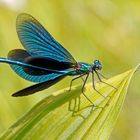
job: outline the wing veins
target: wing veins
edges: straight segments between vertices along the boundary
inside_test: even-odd
[[[27,25],[24,25],[25,28],[28,28],[30,30],[32,29],[36,34],[34,34],[41,38],[46,43],[53,47],[52,48],[54,47],[54,48],[56,48],[57,50],[59,50],[59,51],[57,51],[59,55],[63,55],[64,57],[65,55],[64,52],[59,49],[59,47],[56,46],[56,45],[51,43],[51,42],[48,42],[46,39],[44,39],[45,38],[44,33],[41,32],[41,30],[38,29],[37,26],[35,26],[36,24],[35,25],[34,24],[32,24],[33,22],[30,22],[30,25],[34,26],[30,28]],[[54,44],[54,40],[52,40]],[[62,54],[59,53],[60,51]],[[38,32],[41,32],[40,34]],[[25,29],[23,30],[26,31]],[[30,31],[27,30],[28,32]],[[37,30],[38,32],[35,31]],[[27,22],[26,24],[28,24]],[[35,30],[35,29],[37,29]],[[33,32],[32,33],[33,34]],[[45,30],[46,31],[46,30]],[[41,33],[42,33],[42,34]],[[56,51],[56,50],[55,50]]]

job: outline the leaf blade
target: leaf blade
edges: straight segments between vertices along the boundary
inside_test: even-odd
[[[40,139],[49,138],[49,140],[58,139],[58,140],[67,139],[76,140],[77,138],[82,139],[95,139],[99,140],[103,139],[107,140],[117,120],[119,114],[123,105],[129,83],[133,75],[137,68],[136,68],[123,73],[106,81],[119,89],[117,91],[110,87],[106,85],[102,84],[97,85],[97,89],[106,96],[111,96],[108,101],[104,100],[103,97],[93,91],[91,83],[86,85],[85,92],[93,102],[104,108],[93,108],[90,104],[81,93],[81,86],[74,87],[72,91],[70,92],[62,90],[56,93],[55,94],[44,99],[34,107],[24,116],[7,130],[2,136],[1,138],[6,139],[26,139],[30,137],[30,139]],[[78,110],[79,104],[77,101],[80,102],[80,110]]]

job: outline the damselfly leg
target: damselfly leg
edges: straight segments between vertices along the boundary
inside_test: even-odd
[[[86,74],[81,74],[81,75],[76,77],[71,80],[70,85],[69,91],[71,91],[72,83],[77,79],[82,78],[83,81],[85,81],[83,78],[83,76]]]
[[[95,72],[100,82],[105,84],[117,90],[117,88],[113,86],[112,85],[105,82],[101,79],[98,72],[96,70]]]
[[[89,76],[89,73],[88,73],[85,79],[84,83],[82,87],[82,93],[89,102],[94,106],[93,102],[88,98],[84,92],[84,88],[86,83]]]
[[[105,96],[97,90],[95,86],[94,75],[94,71],[92,69],[92,82],[94,90],[99,94],[105,99],[107,100],[106,96]]]
[[[70,87],[69,91],[71,91],[71,89],[73,81],[75,81],[77,79],[82,78],[83,82],[84,81],[82,88],[81,92],[82,90],[82,93],[87,100],[93,105],[94,105],[92,101],[88,98],[84,92],[84,88],[89,76],[89,73],[87,74],[83,74],[71,80]],[[83,76],[86,75],[87,75],[85,79],[83,79]]]

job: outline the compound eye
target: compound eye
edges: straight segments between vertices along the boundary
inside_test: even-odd
[[[99,63],[99,60],[96,60],[96,63]]]
[[[97,60],[95,60],[94,63],[97,64],[100,62]]]

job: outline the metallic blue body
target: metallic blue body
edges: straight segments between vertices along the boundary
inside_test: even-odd
[[[70,73],[68,75],[72,76],[77,75],[86,74],[90,72],[91,72],[93,65],[92,64],[88,64],[83,62],[78,62],[79,67],[80,68],[75,70],[75,71],[68,72]]]

